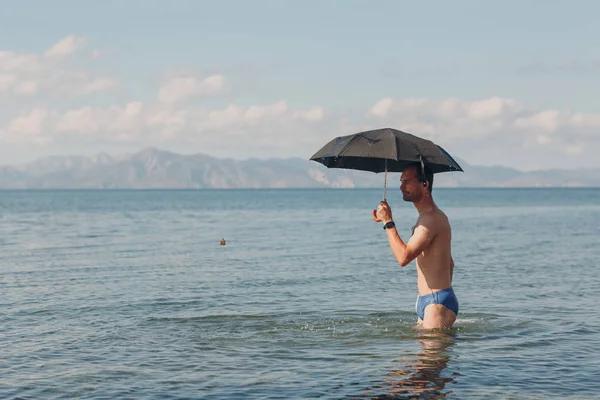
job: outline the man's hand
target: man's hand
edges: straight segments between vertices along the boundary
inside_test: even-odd
[[[384,200],[385,201],[381,201],[378,207],[377,211],[377,215],[378,219],[380,219],[383,224],[386,224],[388,222],[392,221],[392,211],[390,207],[386,201]]]

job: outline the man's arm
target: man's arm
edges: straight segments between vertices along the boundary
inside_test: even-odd
[[[425,216],[422,220],[420,224],[416,227],[412,236],[406,244],[400,237],[395,226],[386,230],[389,243],[392,250],[399,264],[404,267],[414,260],[414,259],[426,249],[434,236],[432,219],[429,216]]]

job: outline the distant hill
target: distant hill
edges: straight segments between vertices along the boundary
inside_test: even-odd
[[[135,154],[115,156],[102,153],[93,157],[75,156],[50,156],[22,165],[0,166],[0,189],[77,189],[81,188],[98,189],[190,188],[195,189],[216,188],[382,188],[384,175],[352,170],[328,169],[318,163],[300,158],[272,159],[267,160],[257,159],[239,160],[215,158],[204,154],[183,155],[154,148],[147,148]],[[558,170],[545,170],[526,172],[504,167],[487,167],[470,165],[465,160],[456,159],[466,172],[457,172],[436,174],[434,183],[435,187],[569,187],[600,186],[600,169]],[[398,173],[388,175],[388,185],[398,186]]]

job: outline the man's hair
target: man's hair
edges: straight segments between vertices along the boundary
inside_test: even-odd
[[[417,179],[421,182],[429,181],[428,190],[431,193],[433,189],[434,175],[430,168],[426,166],[422,167],[420,162],[416,162],[408,165],[406,168],[414,168],[416,172]]]

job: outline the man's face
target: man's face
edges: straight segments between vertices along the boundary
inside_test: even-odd
[[[403,195],[403,200],[411,202],[415,202],[420,200],[424,190],[423,183],[418,180],[417,174],[414,168],[407,168],[402,172],[401,179],[401,184],[400,189]]]

